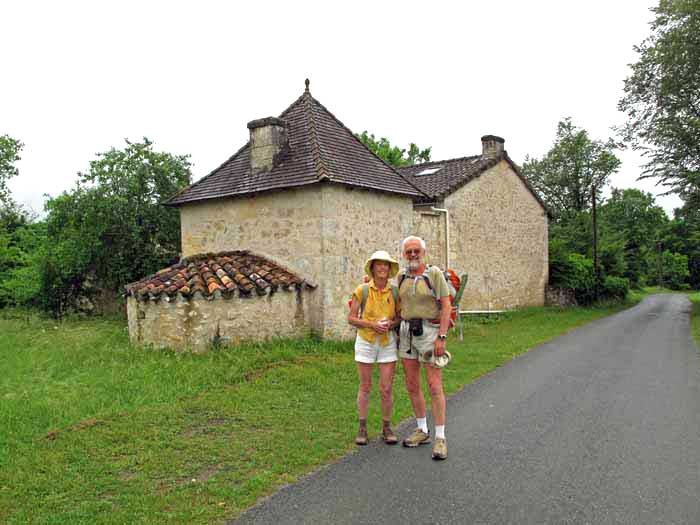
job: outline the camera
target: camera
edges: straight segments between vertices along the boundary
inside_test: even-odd
[[[423,319],[409,319],[409,328],[412,335],[416,337],[423,335]]]

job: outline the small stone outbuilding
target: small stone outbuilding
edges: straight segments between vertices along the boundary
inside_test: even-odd
[[[157,347],[186,348],[203,351],[212,344],[227,344],[247,340],[275,337],[295,337],[309,335],[309,294],[315,285],[266,258],[244,251],[233,251],[189,257],[138,282],[128,285],[126,289],[129,333],[133,343]]]
[[[306,327],[322,337],[349,338],[355,331],[346,323],[348,297],[362,277],[365,258],[375,250],[384,249],[399,256],[399,242],[411,233],[424,237],[428,244],[428,261],[469,275],[469,283],[460,307],[469,310],[501,309],[543,304],[548,266],[548,218],[544,206],[504,149],[504,139],[490,135],[483,136],[479,155],[395,169],[374,155],[347,127],[310,94],[307,81],[306,91],[279,116],[249,121],[250,140],[213,172],[177,194],[167,204],[180,209],[183,257],[189,262],[199,254],[248,250],[286,268],[293,275],[306,276],[287,313],[289,326],[302,326],[296,311],[304,311]],[[190,313],[177,314],[175,324],[158,321],[190,307],[174,307],[167,301],[139,302],[137,285],[131,285],[129,324],[132,340],[178,346],[182,342],[166,335],[179,323],[183,326]],[[254,326],[260,313],[250,310],[231,311],[239,302],[229,302],[223,297],[207,296],[209,313],[200,319],[216,319],[221,333],[222,319],[227,318],[230,340],[249,336],[230,317],[245,318]],[[217,335],[215,324],[189,322],[189,328],[177,328],[189,345],[198,344]],[[142,308],[147,303],[151,313]]]

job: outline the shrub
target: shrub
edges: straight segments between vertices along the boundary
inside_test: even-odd
[[[560,252],[555,254],[554,260],[550,260],[550,284],[556,287],[565,288],[573,290],[577,301],[581,304],[587,304],[592,302],[594,296],[595,282],[595,277],[593,265],[593,261],[579,254],[571,253],[565,255]]]
[[[688,267],[688,257],[685,255],[671,252],[667,250],[661,254],[661,263],[663,280],[663,284],[674,290],[679,290],[683,288],[686,280],[690,274]]]
[[[613,276],[606,276],[603,281],[600,292],[602,298],[614,299],[621,300],[625,299],[629,291],[629,280],[625,278]]]

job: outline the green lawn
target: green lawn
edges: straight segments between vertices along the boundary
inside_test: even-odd
[[[357,384],[351,343],[318,342],[313,340],[283,341],[218,350],[201,355],[137,349],[129,346],[125,322],[112,320],[77,320],[60,323],[34,316],[13,318],[5,314],[0,326],[0,523],[212,523],[235,517],[261,497],[351,450],[356,426],[355,400]],[[604,308],[574,309],[534,308],[495,317],[466,320],[463,343],[453,335],[447,344],[455,359],[444,374],[446,387],[450,393],[519,354],[570,329],[619,310],[621,305]],[[400,372],[395,385],[395,421],[409,417],[411,413]],[[380,426],[378,391],[374,390],[369,421],[371,436],[376,436]]]

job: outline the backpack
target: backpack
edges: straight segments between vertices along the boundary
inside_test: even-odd
[[[451,306],[451,310],[448,329],[452,329],[456,324],[458,313],[459,305],[455,303],[455,298],[458,290],[460,289],[461,281],[459,277],[454,270],[448,269],[444,271],[441,271],[446,281],[448,289]],[[417,277],[422,278],[438,303],[438,306],[441,307],[441,303],[429,278],[429,273],[431,266],[426,266],[423,274]],[[403,281],[408,277],[405,271],[402,271],[398,278],[398,289],[402,285]]]
[[[362,283],[362,295],[360,303],[359,317],[361,320],[365,308],[369,293],[369,283]],[[395,304],[398,304],[399,298],[398,287],[394,285],[390,285],[391,290],[394,300]],[[352,304],[352,296],[348,303],[348,307],[350,308]]]

